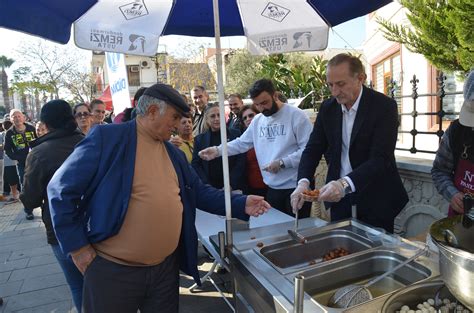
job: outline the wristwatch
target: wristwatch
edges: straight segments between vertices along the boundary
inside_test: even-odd
[[[285,165],[283,160],[281,159],[280,158],[279,163],[280,168],[285,168]]]
[[[346,180],[347,179],[342,178],[338,180],[342,185],[345,193],[346,195],[352,192],[351,186],[349,184]]]

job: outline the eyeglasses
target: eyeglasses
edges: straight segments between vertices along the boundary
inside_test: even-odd
[[[242,117],[243,121],[246,121],[248,119],[252,119],[255,115],[255,113],[251,113],[247,115]]]
[[[220,114],[213,114],[209,115],[209,118],[214,119],[215,118],[219,118],[220,116]]]
[[[79,112],[75,114],[75,117],[78,118],[82,118],[89,117],[91,114],[88,112]]]

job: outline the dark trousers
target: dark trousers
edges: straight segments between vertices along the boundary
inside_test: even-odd
[[[352,208],[351,195],[348,195],[339,201],[340,202],[330,204],[331,206],[331,222],[347,219],[352,217]],[[383,220],[375,217],[367,213],[361,211],[357,211],[357,219],[365,223],[375,227],[380,227],[385,229],[388,233],[393,233],[393,219],[388,218]]]
[[[23,188],[24,174],[25,168],[25,164],[22,164],[18,163],[17,166],[18,175],[21,188]],[[27,209],[25,206],[24,208],[24,212],[27,214],[31,214],[33,213],[33,209]]]
[[[295,215],[293,213],[290,200],[290,197],[294,189],[275,189],[268,187],[266,199],[271,206],[286,214],[294,217]],[[311,206],[311,202],[305,202],[302,208],[298,211],[299,218],[305,218],[310,216]]]
[[[177,252],[174,252],[161,263],[155,266],[139,267],[121,265],[98,256],[94,259],[87,269],[84,276],[83,303],[83,313],[101,313],[105,312],[124,313],[136,313],[138,309],[143,313],[178,313],[179,291],[179,268]]]

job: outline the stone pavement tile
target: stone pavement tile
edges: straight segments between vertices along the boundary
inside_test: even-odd
[[[31,249],[26,249],[15,251],[12,252],[9,258],[10,261],[18,259],[28,258],[36,256],[45,255],[49,255],[53,252],[52,251],[49,245],[45,241],[45,245],[43,246]]]
[[[29,279],[25,279],[21,288],[21,293],[53,287],[64,285],[67,285],[64,274],[62,273],[53,274],[45,276],[31,278]],[[1,291],[1,284],[0,289]]]
[[[48,245],[45,238],[43,239],[41,241],[41,239],[29,241],[18,243],[2,245],[0,248],[3,251],[9,251],[30,250],[36,248],[37,248]]]
[[[44,255],[31,257],[28,264],[28,267],[31,267],[41,265],[56,263],[57,261],[57,260],[54,255],[50,254],[52,255]]]
[[[9,296],[18,294],[22,286],[23,282],[24,281],[19,281],[15,282],[9,282],[4,284],[0,284],[0,293],[1,297],[7,297]]]
[[[23,232],[24,231],[7,231],[9,232],[4,232],[0,233],[0,242],[1,242],[7,238],[17,237],[21,237]]]
[[[7,251],[9,252],[0,253],[0,263],[2,263],[6,262],[9,258],[9,257],[11,254],[11,252]]]
[[[71,301],[60,301],[62,302],[50,303],[52,304],[43,305],[31,308],[28,308],[23,310],[15,311],[15,313],[69,313],[77,313],[77,311],[71,309]]]
[[[30,243],[35,244],[40,244],[44,241],[46,241],[46,238],[44,234],[33,234],[29,235],[25,235],[17,237],[10,237],[7,239],[0,239],[0,248],[2,251],[4,246],[13,245],[17,245],[21,246],[21,245]]]
[[[41,221],[41,226],[43,226],[39,228],[35,228],[25,229],[21,231],[22,236],[34,234],[40,234],[44,236],[45,236],[45,232],[44,225]]]
[[[29,260],[27,259],[21,259],[19,260],[9,261],[1,263],[0,266],[0,273],[19,269],[23,269],[26,267]]]
[[[6,303],[3,313],[17,312],[21,310],[29,309],[33,309],[42,306],[49,305],[60,302],[69,302],[70,304],[71,297],[69,289],[66,285],[50,288],[14,295],[6,298]],[[46,313],[50,311],[41,310],[36,312]],[[57,312],[53,310],[52,312]]]
[[[7,282],[10,276],[12,271],[8,271],[0,273],[0,284],[3,283]]]
[[[39,221],[27,221],[29,222],[19,224],[15,227],[15,231],[21,230],[30,229],[38,228],[42,226],[42,223]]]
[[[48,276],[46,275],[61,273],[62,271],[58,263],[52,263],[54,264],[49,264],[38,266],[27,268],[16,270],[13,271],[10,277],[9,281],[14,281],[35,278],[35,277]]]

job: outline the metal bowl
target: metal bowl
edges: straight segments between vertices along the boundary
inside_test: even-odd
[[[443,281],[439,279],[434,280],[411,285],[391,295],[385,302],[381,310],[382,313],[394,313],[400,310],[403,305],[406,305],[413,309],[418,305],[416,304],[422,303],[430,299],[434,299],[437,292],[441,289],[440,296],[441,300],[442,299],[446,298],[454,300],[455,298],[450,292],[447,288],[440,289],[445,285]]]

